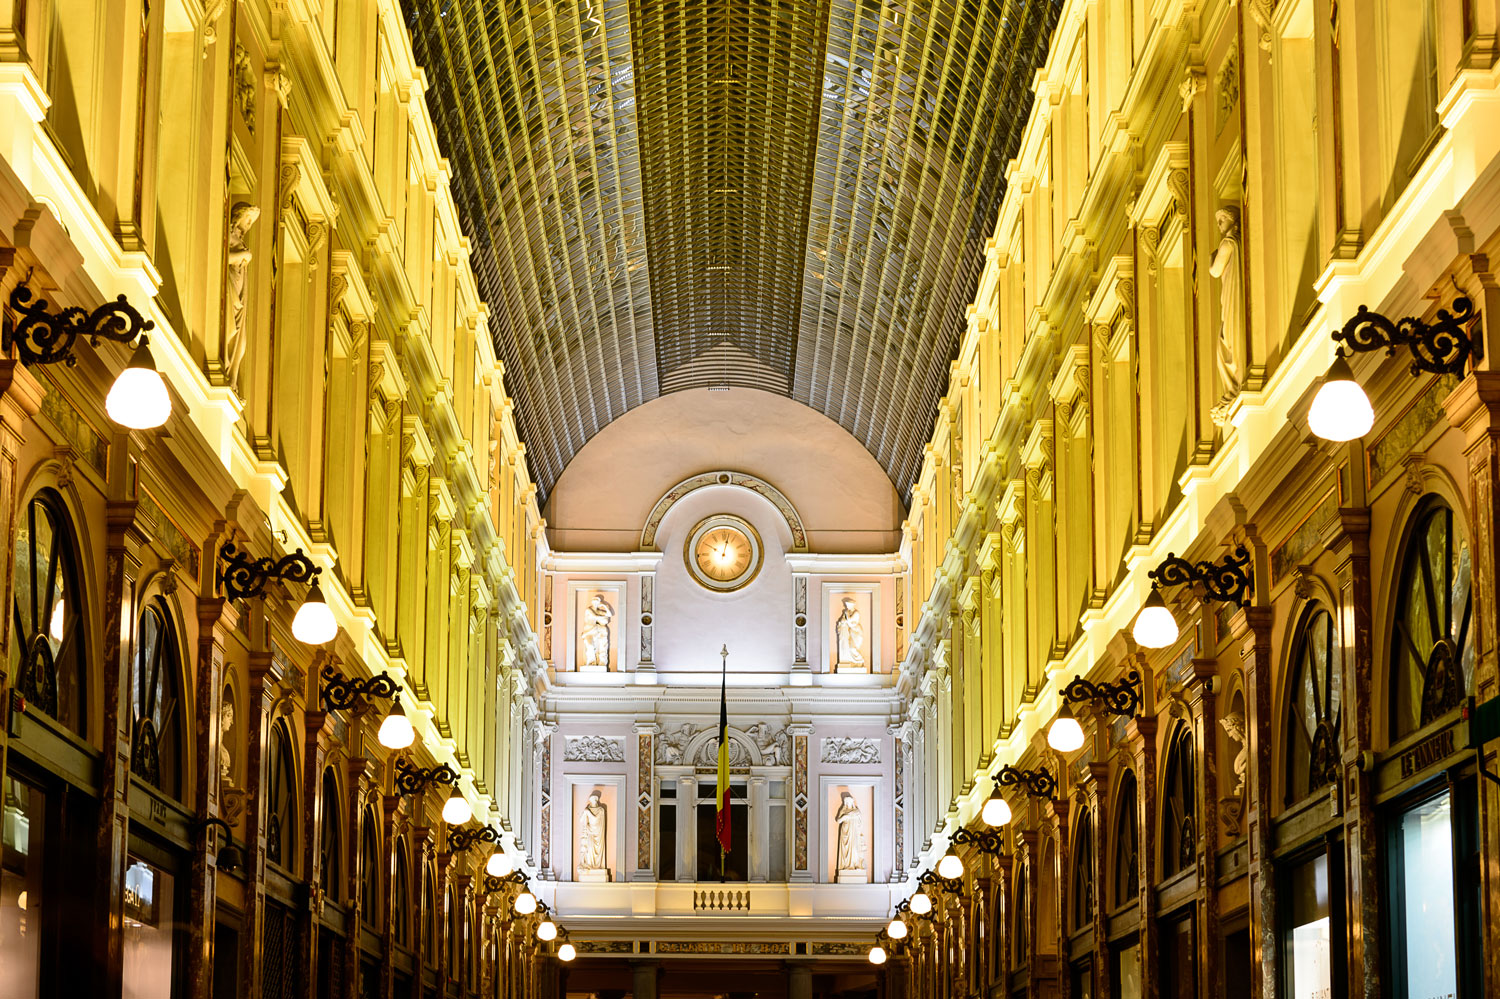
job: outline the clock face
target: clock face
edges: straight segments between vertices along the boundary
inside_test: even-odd
[[[751,581],[760,568],[762,554],[759,536],[750,525],[739,518],[728,515],[717,515],[700,522],[689,535],[684,556],[690,573],[697,582],[709,589],[724,592],[735,590]]]

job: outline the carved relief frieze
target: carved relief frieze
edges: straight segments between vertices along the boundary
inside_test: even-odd
[[[625,762],[623,739],[596,735],[567,736],[564,751],[564,760],[570,762]]]
[[[880,741],[876,738],[832,736],[822,738],[820,760],[825,763],[840,764],[878,764],[880,760]]]

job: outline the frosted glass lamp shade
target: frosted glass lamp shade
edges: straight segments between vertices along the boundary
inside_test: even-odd
[[[164,380],[157,369],[144,340],[133,354],[127,366],[117,377],[106,397],[105,406],[111,420],[129,429],[152,429],[164,425],[171,413],[171,401]]]
[[[546,919],[541,922],[537,928],[536,934],[539,939],[545,942],[554,940],[558,934],[558,929],[556,924],[550,919]]]
[[[486,864],[486,872],[491,876],[499,878],[509,875],[513,871],[513,866],[507,854],[502,850],[497,850],[488,857]]]
[[[1138,615],[1132,631],[1135,642],[1141,647],[1154,649],[1165,648],[1176,642],[1179,636],[1179,630],[1175,618],[1157,590],[1153,588],[1150,595]]]
[[[1065,704],[1048,730],[1048,743],[1051,748],[1062,753],[1071,753],[1081,748],[1084,743],[1084,732],[1069,706]]]
[[[528,915],[536,911],[538,903],[536,896],[528,890],[524,890],[514,899],[513,908],[517,914]]]
[[[887,959],[887,954],[883,947],[877,944],[872,947],[869,953],[869,961],[874,965],[881,965],[885,963]]]
[[[456,787],[443,806],[442,817],[445,823],[454,826],[458,826],[468,822],[472,817],[472,810],[469,804]]]
[[[415,733],[411,722],[405,713],[397,696],[394,700],[391,711],[382,722],[377,738],[382,747],[393,749],[402,749],[410,747],[415,740]]]
[[[988,826],[992,828],[999,828],[1008,824],[1012,818],[1012,812],[1006,800],[1002,797],[997,789],[986,802],[981,812],[981,820]]]
[[[1315,396],[1308,413],[1309,429],[1319,438],[1336,442],[1344,442],[1363,437],[1372,428],[1374,417],[1373,408],[1366,393],[1354,378],[1352,370],[1341,355],[1335,358]]]
[[[318,582],[314,580],[303,603],[299,607],[293,620],[292,627],[293,636],[306,645],[322,645],[332,640],[337,634],[338,626],[331,610],[324,599]]]
[[[576,949],[570,942],[565,942],[559,946],[557,955],[559,959],[564,962],[570,962],[574,960],[576,956]]]
[[[923,891],[918,890],[909,900],[909,905],[912,912],[918,915],[926,915],[932,911],[932,903],[930,897]]]
[[[897,940],[905,938],[908,932],[905,922],[898,916],[890,921],[887,927],[887,935],[891,938]]]
[[[962,877],[964,873],[964,865],[962,859],[950,850],[939,862],[937,866],[938,875],[949,880],[955,880]]]

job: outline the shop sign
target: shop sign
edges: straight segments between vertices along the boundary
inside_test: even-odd
[[[1453,729],[1449,728],[1419,743],[1401,755],[1400,760],[1401,779],[1408,778],[1449,757],[1455,753]]]

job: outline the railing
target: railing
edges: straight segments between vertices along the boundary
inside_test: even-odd
[[[751,907],[750,902],[750,892],[746,890],[713,890],[707,891],[693,890],[693,911],[698,912],[749,912]]]

